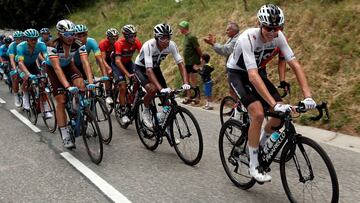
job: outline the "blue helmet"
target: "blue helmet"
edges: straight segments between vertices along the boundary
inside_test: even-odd
[[[43,28],[41,29],[40,30],[40,34],[49,33],[50,33],[50,32],[49,28]]]
[[[25,30],[24,32],[24,36],[28,38],[38,38],[39,36],[39,32],[35,29],[30,28],[30,29]]]
[[[79,24],[74,27],[74,31],[75,33],[79,33],[88,32],[88,28],[84,25],[83,24]]]
[[[22,38],[24,35],[22,31],[15,31],[13,34],[14,39],[18,38]]]

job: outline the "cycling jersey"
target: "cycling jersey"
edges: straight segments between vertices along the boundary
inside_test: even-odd
[[[135,43],[133,44],[127,42],[125,38],[122,38],[117,41],[116,41],[114,45],[115,49],[115,57],[118,56],[122,57],[121,58],[121,61],[124,65],[132,60],[133,53],[135,52],[136,49],[139,53],[140,52],[142,45],[139,39],[137,38],[135,38]]]
[[[8,48],[9,47],[5,45],[7,44],[4,44],[0,46],[0,57],[1,57],[3,61],[9,61],[9,57],[7,53]]]
[[[261,32],[260,28],[250,28],[243,32],[239,37],[235,45],[233,53],[231,54],[227,63],[227,67],[230,69],[241,70],[246,71],[253,68],[259,68],[265,63],[263,62],[268,62],[269,57],[273,55],[271,54],[278,48],[283,55],[285,60],[288,61],[295,59],[294,53],[289,46],[287,42],[285,37],[281,31],[278,32],[278,36],[270,42],[264,43],[261,39]]]
[[[46,59],[46,64],[50,66],[52,66],[50,59],[53,58],[59,58],[60,64],[60,65],[62,68],[68,66],[71,62],[74,56],[78,51],[80,55],[87,54],[86,50],[86,46],[81,44],[81,42],[77,40],[75,40],[74,44],[73,42],[70,48],[69,53],[65,54],[63,46],[63,43],[61,42],[62,41],[58,39],[54,41],[54,47],[47,47],[47,51],[48,53]]]
[[[52,37],[48,37],[50,38],[46,41],[42,38],[44,37],[39,37],[37,41],[38,42],[42,42],[46,44],[47,43],[52,40]]]
[[[31,66],[37,63],[36,62],[36,61],[39,55],[39,53],[41,53],[45,56],[47,55],[46,46],[44,43],[40,42],[41,43],[36,43],[35,47],[32,53],[30,53],[30,52],[27,40],[17,45],[17,52],[18,62],[23,61],[26,66]]]
[[[99,44],[99,50],[100,48],[101,52],[105,52],[106,53],[106,57],[107,59],[110,58],[111,53],[114,51],[114,46],[112,45],[111,44],[109,40],[108,39],[104,39],[100,41]]]
[[[169,42],[169,46],[161,51],[158,49],[156,40],[154,39],[150,39],[144,43],[139,53],[136,58],[135,63],[136,65],[148,68],[159,68],[160,66],[161,61],[165,59],[170,52],[173,56],[176,63],[177,64],[183,62],[183,59],[179,53],[176,43],[172,41]]]
[[[86,51],[88,55],[89,55],[91,51],[93,51],[95,56],[100,55],[101,55],[101,53],[98,45],[95,39],[88,37],[87,40],[85,47],[86,45]],[[82,65],[80,58],[80,52],[76,52],[76,54],[74,56],[74,61],[77,67]]]
[[[9,45],[9,47],[7,51],[7,55],[8,53],[9,57],[11,56],[15,56],[14,60],[16,61],[14,62],[18,62],[17,49],[17,45],[18,45],[15,41],[13,42]]]

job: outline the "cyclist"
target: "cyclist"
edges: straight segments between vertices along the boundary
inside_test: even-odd
[[[122,33],[124,37],[115,42],[114,46],[115,48],[115,64],[114,62],[111,64],[113,76],[117,82],[120,82],[119,89],[120,94],[118,100],[119,98],[120,107],[122,118],[122,122],[127,123],[131,121],[125,114],[125,95],[127,86],[126,81],[126,77],[130,78],[134,76],[132,57],[136,49],[139,53],[142,46],[140,40],[136,36],[136,28],[132,25],[126,25],[122,27]]]
[[[53,47],[47,47],[48,54],[46,58],[46,70],[52,86],[53,94],[55,97],[57,105],[56,108],[56,115],[60,133],[63,140],[64,147],[69,148],[74,148],[75,146],[71,139],[68,125],[67,124],[67,117],[65,113],[65,104],[67,99],[64,91],[65,89],[71,93],[76,93],[79,89],[83,91],[85,90],[85,85],[80,71],[76,68],[73,59],[73,57],[78,51],[83,65],[83,67],[89,82],[87,89],[94,89],[93,78],[88,62],[87,64],[87,54],[85,45],[82,45],[79,41],[75,41],[74,23],[68,20],[60,20],[56,26],[58,33],[58,38],[54,40]]]
[[[4,34],[0,34],[0,46],[4,44],[3,39],[4,41],[5,35]]]
[[[235,90],[242,103],[248,110],[251,120],[248,134],[249,136],[249,153],[250,157],[249,174],[260,182],[266,182],[271,180],[271,176],[266,173],[259,167],[258,158],[258,151],[260,132],[264,117],[264,108],[271,110],[284,112],[291,109],[291,105],[283,104],[279,94],[274,86],[266,76],[265,78],[260,65],[277,46],[283,54],[285,59],[295,73],[305,98],[303,101],[307,109],[313,108],[317,105],[312,98],[305,74],[302,67],[296,59],[293,52],[289,46],[281,29],[284,25],[284,15],[281,9],[275,5],[269,4],[261,7],[257,15],[259,22],[260,28],[251,28],[244,31],[239,37],[236,43],[233,53],[231,54],[227,63],[228,73],[228,79],[230,84]],[[277,119],[271,118],[267,123],[264,129],[264,134],[272,134],[271,126],[277,126],[281,122]]]
[[[106,31],[106,39],[101,40],[99,43],[99,47],[101,51],[101,55],[105,66],[108,72],[111,72],[112,68],[111,67],[111,54],[114,50],[114,43],[118,40],[119,34],[119,33],[115,28],[111,28]]]
[[[7,74],[5,74],[3,73],[7,73],[9,69],[8,64],[9,66],[9,57],[7,51],[9,47],[10,44],[12,43],[13,39],[11,36],[6,36],[3,41],[4,41],[4,44],[0,46],[0,73],[2,74],[5,81],[8,82]]]
[[[51,45],[52,36],[51,36],[49,28],[41,28],[40,31],[40,35],[42,35],[38,38],[38,42],[42,42],[46,44],[47,46]]]
[[[190,85],[188,83],[188,79],[186,70],[184,64],[183,59],[179,53],[177,46],[171,39],[173,32],[169,24],[159,24],[154,27],[154,38],[149,40],[144,43],[139,53],[136,58],[135,63],[135,75],[140,82],[143,87],[145,87],[147,93],[144,97],[144,101],[143,120],[144,124],[149,128],[153,128],[152,118],[149,109],[150,104],[156,93],[156,92],[167,93],[171,91],[171,89],[167,87],[167,85],[160,68],[161,61],[165,59],[168,54],[172,54],[175,61],[178,66],[183,79],[183,83],[182,88],[186,90],[190,89]]]
[[[17,65],[18,60],[16,56],[17,54],[17,45],[21,43],[24,39],[24,35],[22,31],[16,31],[13,33],[13,37],[15,41],[10,44],[7,52],[9,56],[11,68],[11,70],[10,74],[12,78],[12,84],[13,94],[14,92],[15,106],[20,108],[21,104],[18,94],[19,86],[19,82],[17,66],[18,64]]]
[[[36,79],[36,75],[40,73],[36,61],[41,52],[45,57],[47,55],[46,46],[43,42],[37,42],[37,38],[39,37],[39,32],[34,29],[28,29],[24,31],[24,36],[27,40],[17,45],[16,51],[17,49],[18,66],[20,70],[20,76],[23,80],[22,91],[23,89],[23,107],[26,111],[30,109],[28,89],[29,84],[28,83],[28,79]],[[48,117],[52,116],[51,113],[44,115]]]
[[[95,39],[88,37],[88,29],[85,25],[79,24],[74,27],[75,36],[82,44],[86,46],[86,49],[88,56],[92,50],[93,51],[97,64],[100,66],[100,70],[105,79],[107,80],[107,71],[105,66],[101,57],[101,53],[97,43]],[[75,64],[78,69],[82,74],[85,80],[86,79],[87,79],[86,75],[84,71],[82,62],[80,59],[80,55],[78,51],[74,56],[74,60]]]

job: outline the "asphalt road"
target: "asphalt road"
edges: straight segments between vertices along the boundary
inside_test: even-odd
[[[218,136],[220,128],[219,119],[217,115],[199,109],[189,108],[198,120],[202,131],[204,143],[204,150],[202,159],[198,165],[191,167],[184,164],[177,156],[175,152],[165,140],[155,152],[147,151],[138,138],[134,124],[126,130],[121,129],[113,116],[113,139],[109,146],[104,146],[104,157],[100,165],[93,164],[86,153],[81,139],[77,139],[77,149],[70,151],[63,148],[58,132],[54,134],[47,132],[42,120],[36,125],[41,129],[41,133],[35,133],[8,110],[15,109],[13,98],[1,80],[0,82],[0,97],[7,102],[0,105],[0,202],[112,202],[97,187],[63,158],[59,155],[66,150],[115,188],[132,202],[270,202],[288,202],[281,182],[278,164],[273,164],[271,174],[273,178],[272,182],[261,185],[257,184],[247,191],[242,190],[233,185],[224,172],[219,156],[218,143]],[[338,177],[340,189],[340,202],[357,202],[360,198],[360,157],[358,153],[328,145],[322,144],[334,164]],[[21,113],[21,109],[16,109]]]

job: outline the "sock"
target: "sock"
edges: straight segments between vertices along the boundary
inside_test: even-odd
[[[271,133],[264,132],[266,131],[263,129],[261,130],[260,141],[260,146],[264,146],[264,145],[269,137],[270,137]]]
[[[66,138],[67,138],[71,135],[69,135],[69,131],[68,126],[63,126],[65,127],[59,127],[59,129],[63,139]]]
[[[250,168],[257,168],[255,167],[259,166],[258,157],[258,147],[254,148],[250,146],[248,146],[249,150],[250,160]]]

